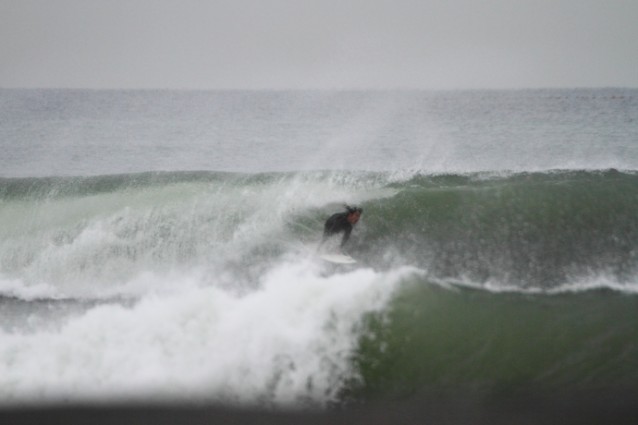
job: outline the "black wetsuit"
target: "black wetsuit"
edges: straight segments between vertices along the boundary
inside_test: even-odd
[[[349,212],[343,212],[334,214],[325,222],[324,229],[322,244],[326,241],[327,238],[332,235],[340,232],[344,232],[340,247],[343,247],[348,240],[352,231],[353,226],[347,219]]]

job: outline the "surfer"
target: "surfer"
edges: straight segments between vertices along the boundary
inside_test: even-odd
[[[346,205],[345,207],[347,211],[334,214],[328,218],[324,225],[323,237],[319,247],[321,247],[330,236],[338,233],[343,232],[342,240],[340,246],[342,249],[348,240],[352,231],[353,227],[359,220],[362,212],[362,208],[356,207],[351,207]]]

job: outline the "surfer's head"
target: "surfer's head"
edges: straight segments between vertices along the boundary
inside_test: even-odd
[[[362,213],[362,208],[356,207],[346,206],[348,213],[347,219],[350,224],[356,224],[359,220]]]

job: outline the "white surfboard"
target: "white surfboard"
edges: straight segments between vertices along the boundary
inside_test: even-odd
[[[323,254],[319,257],[326,261],[337,264],[352,264],[356,263],[356,260],[351,257],[347,255],[339,254]]]

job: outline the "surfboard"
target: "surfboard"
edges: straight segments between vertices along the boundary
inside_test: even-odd
[[[356,263],[356,260],[351,257],[347,255],[339,254],[323,254],[319,257],[326,261],[337,264],[352,264]]]

